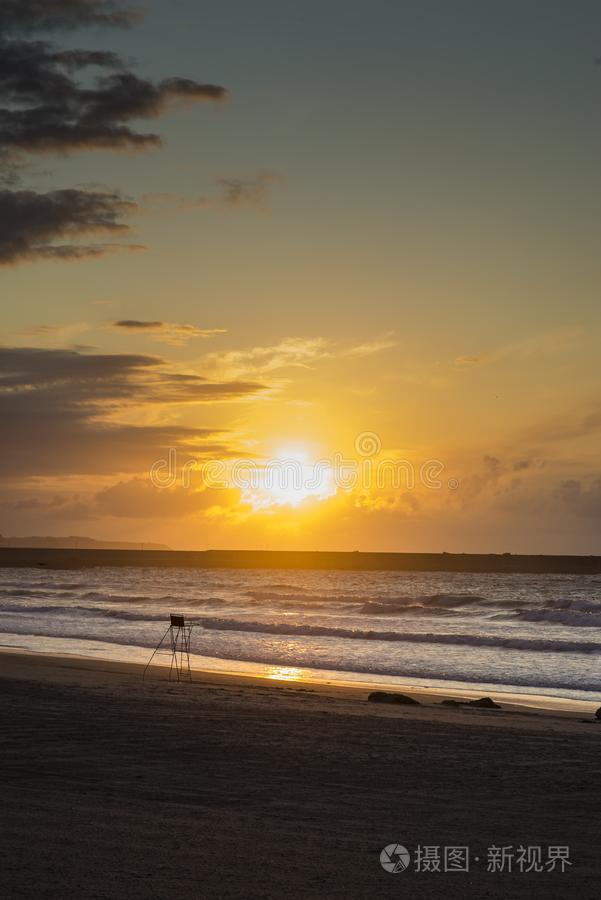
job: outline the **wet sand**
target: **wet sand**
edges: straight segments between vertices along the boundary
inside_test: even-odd
[[[601,725],[584,722],[582,712],[530,711],[506,703],[502,711],[442,706],[443,694],[416,692],[422,706],[383,706],[367,703],[367,690],[196,673],[194,684],[169,683],[154,673],[151,681],[142,682],[140,666],[29,654],[1,653],[0,686],[3,787],[0,882],[0,897],[94,898],[304,898],[438,898],[597,898],[601,863],[598,847]],[[569,846],[572,865],[564,872],[487,872],[488,846],[541,845],[544,859],[549,845]],[[470,872],[416,872],[416,845],[470,846]],[[383,846],[399,842],[414,855],[407,871],[389,875],[378,862]]]

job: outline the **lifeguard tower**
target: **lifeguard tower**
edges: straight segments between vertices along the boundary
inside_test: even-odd
[[[153,652],[143,672],[143,681],[155,656],[162,651],[170,654],[169,680],[184,681],[192,681],[192,674],[190,664],[190,647],[192,630],[196,624],[187,622],[184,615],[171,613],[170,618],[170,623],[166,631]]]

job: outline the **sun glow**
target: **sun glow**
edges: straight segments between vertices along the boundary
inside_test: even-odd
[[[312,461],[306,451],[296,448],[286,448],[277,456],[251,471],[246,485],[242,487],[242,500],[252,506],[255,511],[284,506],[297,507],[309,500],[323,501],[336,493],[334,474],[331,466],[324,460]]]

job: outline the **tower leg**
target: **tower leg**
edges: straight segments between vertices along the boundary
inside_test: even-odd
[[[172,630],[170,626],[165,633],[159,642],[152,654],[143,672],[142,679],[144,680],[147,671],[150,666],[152,661],[154,657],[161,647],[170,631]]]

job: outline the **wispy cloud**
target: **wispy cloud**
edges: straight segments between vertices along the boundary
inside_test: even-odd
[[[179,210],[192,210],[202,208],[220,210],[248,208],[260,212],[269,211],[271,189],[283,180],[281,176],[275,173],[258,173],[251,176],[235,176],[221,177],[214,180],[215,193],[192,197],[180,194],[162,192],[143,195],[142,202],[148,207]]]
[[[311,370],[321,361],[338,359],[367,357],[384,351],[397,345],[396,341],[390,336],[368,340],[356,344],[339,342],[320,336],[314,337],[288,337],[275,344],[207,354],[202,359],[203,370],[218,372],[221,377],[239,377],[245,374],[264,375],[295,368]]]
[[[395,339],[392,333],[390,333],[381,337],[372,339],[342,351],[342,355],[350,357],[364,357],[371,356],[398,346],[399,341]]]
[[[576,409],[569,409],[533,423],[523,430],[517,437],[519,441],[541,444],[551,444],[583,438],[587,438],[601,433],[601,400]]]
[[[459,356],[455,360],[456,366],[467,366],[481,364],[492,364],[511,359],[528,359],[532,357],[563,352],[572,348],[582,331],[577,328],[567,328],[551,332],[534,335],[512,341],[498,347],[489,352],[472,355]]]
[[[473,365],[482,362],[482,357],[478,356],[460,356],[455,359],[455,364],[460,366],[469,365]]]
[[[287,338],[274,345],[259,346],[220,353],[216,352],[203,357],[202,363],[205,370],[219,372],[222,377],[238,377],[248,373],[265,374],[293,367],[298,368],[311,368],[318,360],[330,356],[330,344],[324,337],[314,338]]]
[[[207,199],[206,203],[210,204],[215,202],[226,207],[249,207],[261,211],[266,211],[269,205],[269,192],[271,187],[281,180],[279,176],[269,173],[263,173],[251,178],[244,178],[234,177],[218,179],[216,183],[221,192],[221,197],[216,200]],[[203,203],[202,198],[199,203]]]
[[[12,333],[13,337],[26,339],[29,343],[31,338],[36,338],[36,344],[41,344],[45,347],[64,347],[79,336],[88,332],[91,330],[91,326],[85,322],[73,322],[75,323],[48,325],[49,324],[39,324],[26,327]]]
[[[174,346],[181,346],[191,339],[200,338],[207,338],[226,333],[225,329],[212,328],[208,329],[201,328],[191,324],[126,319],[114,322],[112,328],[128,332],[135,332],[146,334],[154,341]]]

